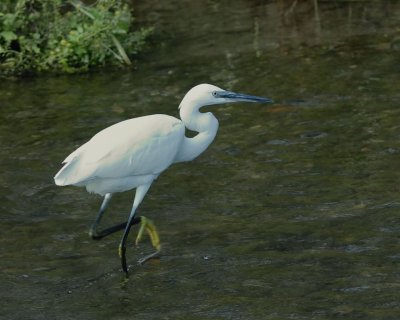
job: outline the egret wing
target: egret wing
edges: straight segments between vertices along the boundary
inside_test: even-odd
[[[56,183],[61,185],[78,184],[96,178],[115,178],[139,175],[158,174],[164,170],[173,162],[184,136],[184,125],[179,119],[165,115],[153,115],[128,120],[118,123],[99,132],[88,142],[79,148],[66,158],[66,164],[55,177]]]

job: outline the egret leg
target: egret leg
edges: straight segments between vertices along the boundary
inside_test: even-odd
[[[153,246],[155,246],[158,251],[150,256],[145,257],[145,261],[153,257],[158,253],[160,249],[159,238],[153,223],[143,216],[135,218],[136,210],[139,205],[142,201],[144,197],[151,185],[151,183],[137,187],[134,201],[130,215],[128,219],[124,233],[119,246],[119,254],[121,261],[122,268],[128,278],[128,268],[126,258],[126,242],[132,225],[141,222],[141,226],[136,242],[137,243],[139,242],[145,229],[148,232],[151,238]]]
[[[89,236],[93,237],[92,238],[97,240],[102,238],[110,234],[125,228],[126,224],[126,222],[111,227],[100,231],[97,230],[99,224],[103,216],[105,211],[107,208],[112,197],[112,193],[107,193],[105,196],[96,218],[89,231]]]
[[[105,196],[97,216],[89,231],[89,235],[92,239],[96,240],[100,240],[104,237],[116,232],[122,230],[126,228],[127,222],[124,222],[110,227],[102,230],[98,231],[98,226],[110,201],[112,197],[112,196],[111,192],[105,195]],[[136,224],[140,223],[140,219],[135,219],[132,224]]]

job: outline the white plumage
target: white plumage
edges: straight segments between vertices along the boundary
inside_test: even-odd
[[[68,156],[64,161],[65,165],[55,176],[55,184],[62,186],[66,185],[85,186],[88,191],[103,195],[110,193],[126,191],[148,183],[155,179],[158,175],[173,163],[184,137],[185,127],[182,121],[171,116],[158,114],[126,120],[111,126],[99,132],[89,141]]]
[[[64,161],[64,165],[54,178],[56,184],[60,186],[72,185],[77,186],[86,186],[87,191],[105,196],[98,215],[90,230],[91,237],[98,239],[121,229],[125,228],[119,249],[123,271],[128,272],[125,255],[126,247],[126,241],[131,225],[138,222],[135,219],[136,210],[153,182],[159,175],[173,163],[193,160],[205,150],[215,138],[218,128],[218,121],[211,112],[204,113],[198,112],[202,106],[241,101],[252,102],[271,102],[270,99],[230,92],[208,84],[201,84],[191,89],[184,97],[179,107],[181,120],[171,116],[158,114],[131,119],[113,125],[99,132],[86,143],[70,154]],[[127,222],[104,230],[98,234],[97,227],[113,193],[125,191],[136,188],[135,199]],[[159,250],[158,236],[153,225],[146,219],[142,219],[142,229],[146,227],[150,235],[154,246]],[[185,135],[185,128],[199,133],[194,137],[188,139]]]

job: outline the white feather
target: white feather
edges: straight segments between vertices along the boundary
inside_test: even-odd
[[[124,191],[135,187],[150,179],[155,178],[173,162],[183,140],[185,129],[182,121],[171,116],[165,115],[149,115],[120,122],[99,132],[89,141],[73,152],[64,160],[65,165],[55,176],[56,185],[75,185],[79,186],[88,185],[88,191],[105,194],[97,191],[93,184],[105,180],[102,185],[108,185],[109,189],[106,193],[111,192]],[[118,179],[123,179],[125,183],[117,183]],[[112,182],[117,185],[113,191]]]
[[[179,107],[181,120],[167,115],[154,115],[131,119],[118,123],[99,132],[89,141],[70,154],[64,161],[64,166],[54,177],[56,185],[66,185],[85,186],[88,191],[105,196],[97,217],[89,232],[93,237],[98,238],[97,227],[113,193],[125,191],[136,188],[135,197],[129,217],[126,224],[121,224],[102,231],[100,237],[107,235],[125,227],[119,250],[123,270],[128,273],[125,251],[126,247],[126,241],[138,207],[155,179],[174,162],[180,162],[192,160],[204,152],[216,136],[218,128],[218,121],[211,112],[204,113],[198,112],[202,106],[241,101],[260,102],[272,102],[268,99],[229,92],[208,84],[201,84],[191,89],[184,97]],[[199,133],[192,138],[185,137],[185,128]],[[157,238],[155,230],[151,232],[153,240]],[[158,253],[160,248],[159,244],[154,244]]]
[[[218,121],[211,112],[204,113],[198,112],[202,106],[239,101],[246,101],[271,102],[267,99],[228,92],[210,84],[201,84],[191,89],[184,97],[179,107],[182,121],[171,116],[158,114],[136,118],[120,122],[99,132],[89,141],[70,154],[64,161],[64,165],[54,178],[57,185],[68,185],[85,186],[89,192],[104,194],[124,191],[146,185],[148,189],[154,179],[174,162],[180,162],[192,160],[204,152],[214,139],[218,129]],[[185,127],[198,133],[194,138],[185,137]]]

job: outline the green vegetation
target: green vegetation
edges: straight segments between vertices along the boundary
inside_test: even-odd
[[[0,75],[17,75],[44,72],[67,73],[83,72],[95,67],[110,64],[131,65],[130,56],[137,53],[141,50],[150,31],[149,29],[133,30],[132,26],[133,18],[129,7],[120,0],[99,0],[91,5],[85,5],[81,2],[64,0],[2,0],[0,4]]]

